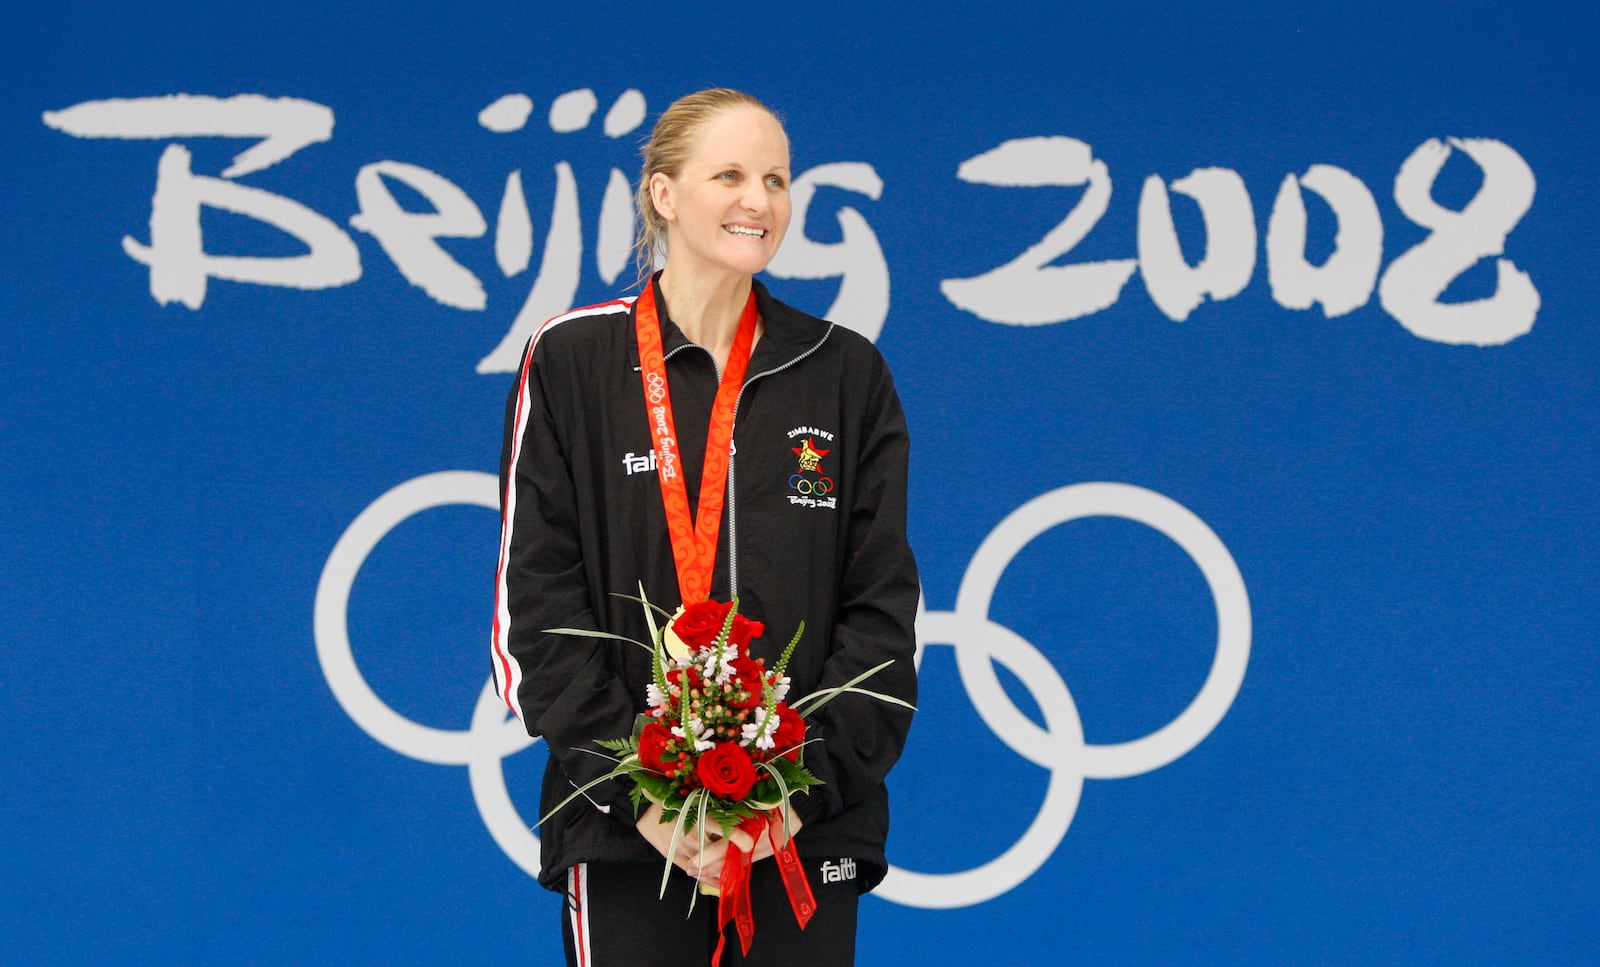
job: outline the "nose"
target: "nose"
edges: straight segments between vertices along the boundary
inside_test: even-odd
[[[769,204],[766,187],[758,180],[748,180],[741,195],[741,206],[747,211],[753,214],[759,214],[766,210]]]

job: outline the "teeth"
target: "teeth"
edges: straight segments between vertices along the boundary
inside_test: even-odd
[[[724,228],[731,233],[753,237],[764,237],[766,231],[759,229],[733,225],[729,225]]]

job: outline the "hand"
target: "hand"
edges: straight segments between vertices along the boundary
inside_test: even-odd
[[[764,831],[756,838],[742,830],[735,828],[728,836],[728,840],[744,852],[751,854],[752,862],[758,862],[774,855],[772,843],[772,835]],[[785,836],[783,821],[781,817],[768,816],[768,822],[775,830],[779,843],[786,845],[789,839],[802,828],[803,823],[798,814],[785,805],[788,821],[788,837]]]
[[[662,821],[663,809],[659,804],[652,803],[636,822],[636,829],[661,855],[690,876],[714,888],[720,888],[720,877],[727,846],[727,841],[720,827],[708,818],[704,832],[704,849],[701,848],[702,830],[698,828],[686,832],[679,837],[676,850],[672,851],[672,839],[676,823]]]

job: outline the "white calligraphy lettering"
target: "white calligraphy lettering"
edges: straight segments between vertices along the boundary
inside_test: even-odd
[[[841,207],[836,216],[841,232],[841,242],[825,245],[806,238],[802,232],[791,233],[767,269],[776,277],[801,279],[842,278],[838,294],[824,315],[875,341],[882,330],[889,309],[890,275],[881,245],[867,220],[853,207]],[[842,162],[818,165],[791,181],[792,224],[803,227],[817,187],[828,186],[847,189],[878,200],[884,184],[872,166],[864,163]]]
[[[485,234],[487,226],[479,208],[457,185],[427,169],[395,161],[381,161],[363,166],[357,174],[356,185],[360,212],[349,220],[352,226],[374,236],[408,282],[420,288],[437,301],[456,308],[480,310],[486,307],[486,295],[479,279],[442,249],[435,240],[442,237],[477,238]],[[432,212],[414,213],[403,209],[385,183],[385,178],[394,178],[420,193],[436,209]]]
[[[1289,174],[1282,183],[1270,218],[1266,241],[1269,285],[1277,304],[1291,309],[1307,309],[1319,302],[1327,319],[1343,315],[1369,302],[1381,265],[1383,230],[1378,206],[1366,186],[1348,171],[1328,165],[1312,165],[1302,179]],[[1338,218],[1333,252],[1321,266],[1313,266],[1306,258],[1307,215],[1301,185],[1323,197]]]
[[[1172,191],[1191,198],[1200,206],[1206,237],[1204,254],[1197,265],[1188,265],[1181,250],[1164,180],[1154,174],[1146,179],[1139,203],[1137,242],[1140,270],[1152,300],[1171,320],[1183,322],[1208,294],[1216,301],[1232,298],[1247,286],[1254,270],[1257,235],[1248,191],[1237,172],[1224,168],[1203,168],[1172,184]]]
[[[966,182],[1010,187],[1087,186],[1077,203],[1054,229],[1010,262],[975,277],[942,280],[940,289],[951,303],[989,321],[1017,325],[1035,325],[1055,323],[1096,313],[1115,303],[1138,263],[1129,258],[1067,265],[1050,264],[1079,245],[1106,212],[1113,188],[1105,163],[1093,157],[1089,144],[1068,137],[1038,137],[1012,140],[960,164],[956,176]]]
[[[1482,139],[1451,139],[1448,144],[1433,139],[1419,146],[1402,165],[1395,182],[1394,197],[1401,210],[1414,222],[1432,231],[1428,237],[1392,262],[1379,285],[1380,304],[1407,329],[1421,338],[1443,343],[1488,346],[1504,344],[1531,330],[1540,306],[1540,297],[1529,276],[1504,257],[1496,260],[1497,284],[1493,297],[1455,304],[1442,303],[1438,299],[1453,280],[1482,259],[1503,254],[1508,235],[1530,208],[1535,192],[1534,174],[1518,153],[1501,142]],[[1432,199],[1433,184],[1455,146],[1482,168],[1482,183],[1469,203],[1459,211],[1448,210]]]
[[[46,125],[79,137],[141,139],[208,137],[259,137],[261,142],[236,156],[221,178],[193,174],[190,150],[179,144],[168,145],[160,158],[150,220],[150,242],[147,246],[128,236],[123,239],[125,253],[150,269],[150,291],[159,304],[178,302],[197,310],[204,302],[208,278],[308,289],[336,287],[355,281],[361,274],[359,253],[351,239],[330,220],[294,200],[230,180],[277,164],[305,146],[330,139],[334,115],[326,106],[296,99],[243,95],[227,98],[178,95],[85,102],[44,116]],[[294,237],[310,250],[305,254],[282,257],[225,256],[205,253],[200,226],[203,206],[254,218]]]

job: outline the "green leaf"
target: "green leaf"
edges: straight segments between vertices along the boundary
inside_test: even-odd
[[[639,596],[630,595],[620,592],[611,592],[611,596],[641,604],[646,608],[647,621],[653,625],[653,616],[658,615],[666,619],[671,619],[671,614],[664,609],[651,603],[647,598],[641,581],[639,585]]]
[[[582,637],[621,641],[633,644],[648,651],[653,651],[651,646],[626,636],[590,629],[562,628],[555,628],[551,629],[544,629],[543,633],[550,634],[563,634]]]
[[[678,810],[672,836],[669,843],[668,858],[664,868],[658,898],[664,898],[673,864],[669,857],[676,855],[677,849],[686,828],[685,823],[691,812],[691,805],[695,798],[696,794],[703,793],[704,789],[696,789],[691,792],[685,801],[684,808]],[[693,902],[691,898],[691,910]]]
[[[787,802],[791,796],[791,790],[781,768],[774,765],[770,762],[759,763],[757,767],[770,774],[778,789],[778,797],[780,802]]]
[[[618,597],[639,602],[643,605],[651,642],[653,680],[659,692],[665,697],[668,693],[668,684],[666,680],[666,663],[667,659],[663,643],[663,634],[655,619],[656,611],[669,621],[672,615],[650,603],[647,598],[641,580],[639,585],[639,597],[617,594]]]
[[[549,811],[536,822],[532,828],[536,829],[569,803],[583,795],[589,790],[609,780],[627,775],[632,770],[625,762],[618,765],[608,773],[586,783],[578,788]]]
[[[774,668],[778,676],[782,676],[792,655],[804,632],[805,626],[803,619],[799,624],[790,641],[781,654]]]
[[[779,757],[762,764],[770,767],[782,776],[782,782],[795,791],[801,791],[823,783],[818,778],[801,764],[783,757]]]
[[[844,686],[839,686],[839,693],[845,693],[865,695],[887,703],[903,707],[915,711],[916,706],[896,697],[881,693],[859,688]]]
[[[642,768],[630,774],[636,785],[649,800],[664,803],[670,800],[677,786],[676,780]]]
[[[895,663],[892,659],[856,676],[842,685],[816,691],[791,704],[792,708],[804,718],[839,695],[850,692],[870,695],[891,703],[914,709],[915,707],[897,698],[854,688],[857,684]]]

